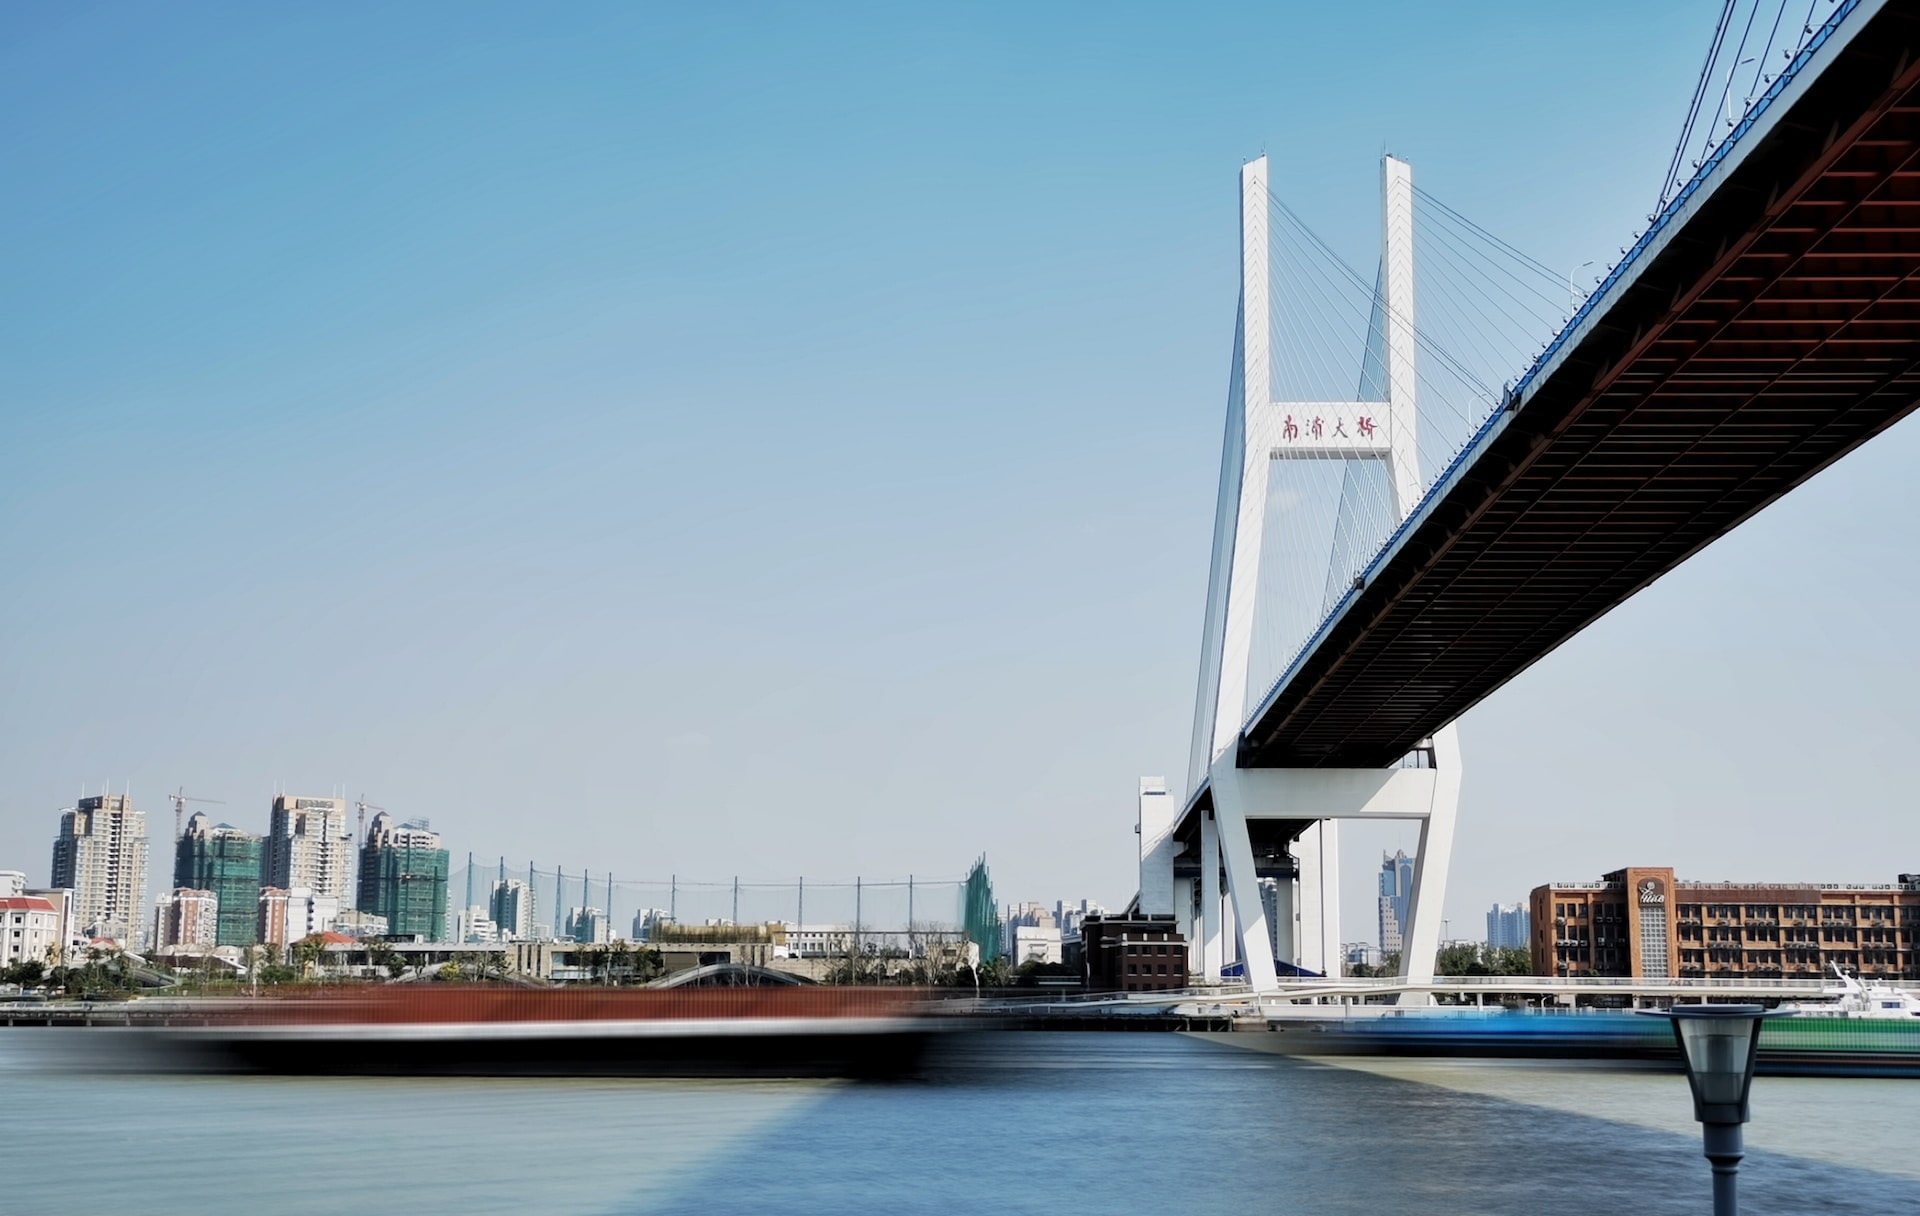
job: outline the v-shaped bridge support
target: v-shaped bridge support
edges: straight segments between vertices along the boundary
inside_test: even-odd
[[[1248,681],[1272,463],[1304,459],[1381,462],[1390,472],[1394,512],[1402,519],[1419,500],[1414,311],[1413,196],[1410,165],[1389,156],[1382,164],[1382,261],[1362,382],[1353,402],[1274,401],[1271,383],[1271,300],[1267,163],[1263,156],[1241,171],[1241,292],[1189,776],[1190,799],[1180,816],[1166,813],[1164,792],[1150,804],[1149,779],[1141,784],[1141,911],[1171,911],[1181,918],[1195,949],[1194,970],[1218,980],[1231,947],[1257,991],[1278,986],[1276,960],[1297,971],[1337,976],[1342,966],[1337,822],[1342,818],[1410,818],[1423,825],[1400,969],[1408,979],[1430,979],[1438,943],[1460,777],[1459,749],[1453,726],[1442,729],[1402,767],[1377,770],[1241,770],[1235,762],[1250,700]],[[1255,856],[1250,826],[1264,820],[1304,825],[1288,844],[1286,862],[1262,875]],[[1198,850],[1198,878],[1179,878],[1172,863],[1177,833]]]

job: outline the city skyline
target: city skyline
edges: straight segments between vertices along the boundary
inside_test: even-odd
[[[772,17],[717,58],[671,68],[635,19],[600,11],[590,32],[552,34],[495,14],[462,30],[466,66],[414,70],[440,29],[403,15],[371,47],[339,26],[283,50],[285,26],[260,13],[217,23],[74,14],[30,24],[0,55],[0,147],[38,189],[0,203],[25,240],[4,343],[14,407],[0,417],[0,529],[21,588],[74,587],[112,570],[125,595],[10,597],[0,747],[0,866],[37,867],[49,814],[86,773],[130,774],[134,792],[188,787],[238,805],[270,787],[365,789],[510,855],[589,858],[652,873],[952,873],[983,849],[1010,900],[1076,890],[1116,907],[1131,890],[1130,794],[1138,773],[1177,772],[1188,728],[1231,309],[1234,169],[1266,149],[1277,189],[1356,262],[1371,250],[1373,149],[1389,144],[1437,195],[1555,267],[1612,257],[1651,204],[1713,14],[1644,4],[1598,13],[1414,13],[1360,74],[1332,61],[1242,77],[1217,72],[1218,17],[1175,28],[1123,11],[1091,33],[1063,14],[1037,14],[1011,42],[962,17],[890,16],[823,57],[838,84],[783,113],[809,31]],[[1590,874],[1626,835],[1691,874],[1880,881],[1882,864],[1799,826],[1838,808],[1910,854],[1920,843],[1889,757],[1920,722],[1906,690],[1920,650],[1885,606],[1911,600],[1920,431],[1904,423],[1572,641],[1461,721],[1470,760],[1447,915],[1462,926],[1546,874]],[[1236,35],[1372,46],[1354,16],[1242,15]],[[1412,849],[1410,835],[1357,828],[1346,835],[1345,923],[1372,922],[1371,848]],[[708,45],[716,29],[691,18],[658,31],[666,46]],[[1464,50],[1493,35],[1510,53],[1496,79]],[[1612,99],[1611,121],[1565,129],[1589,94]],[[292,99],[261,74],[339,81]],[[72,494],[76,476],[124,488],[118,495]],[[674,123],[634,118],[674,103]]]

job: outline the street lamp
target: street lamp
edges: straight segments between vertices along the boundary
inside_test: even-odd
[[[1759,1005],[1690,1005],[1642,1012],[1669,1018],[1686,1067],[1696,1118],[1703,1126],[1704,1154],[1712,1165],[1714,1216],[1737,1216],[1736,1170],[1744,1154],[1742,1125],[1750,1119],[1749,1097],[1762,1019],[1773,1015]]]

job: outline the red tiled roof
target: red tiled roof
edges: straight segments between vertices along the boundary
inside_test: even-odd
[[[0,910],[45,911],[51,912],[56,910],[53,904],[45,898],[30,896],[8,896],[0,899]]]

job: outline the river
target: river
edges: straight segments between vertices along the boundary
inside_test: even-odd
[[[1540,1213],[1616,1206],[1637,1216],[1706,1211],[1708,1175],[1682,1077],[1668,1073],[1564,1064],[1286,1059],[1168,1033],[957,1035],[924,1079],[899,1083],[316,1079],[79,1073],[49,1067],[52,1054],[100,1031],[0,1030],[0,1213],[376,1214],[905,1213]],[[1759,1078],[1741,1190],[1746,1213],[1920,1213],[1920,1082]]]

